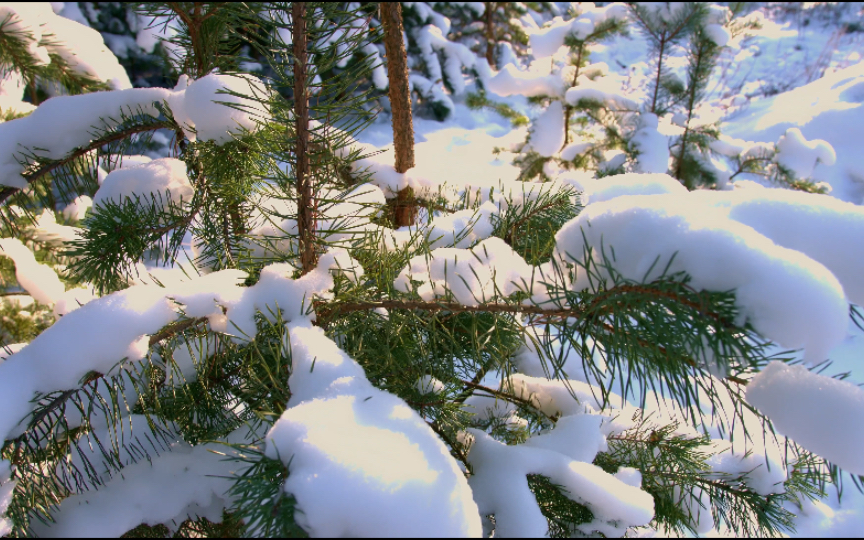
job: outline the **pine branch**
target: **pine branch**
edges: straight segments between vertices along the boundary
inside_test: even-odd
[[[175,336],[194,326],[207,322],[207,317],[200,317],[202,318],[189,319],[167,326],[159,332],[150,336],[147,346],[152,347],[160,342]]]
[[[475,383],[471,381],[461,380],[460,382],[467,387],[485,392],[497,398],[517,404],[533,408],[536,408],[535,404],[529,399],[524,398],[502,391],[493,389],[486,386]],[[540,411],[536,412],[540,412],[552,420],[555,420],[551,417],[549,417]]]
[[[30,183],[35,182],[56,170],[69,164],[76,159],[90,152],[111,143],[125,140],[136,134],[163,129],[175,129],[176,125],[169,121],[160,121],[154,119],[153,123],[131,126],[120,131],[110,133],[103,137],[96,139],[86,146],[76,149],[63,159],[52,161],[36,168],[35,170],[25,171],[22,176]],[[17,187],[3,187],[0,191],[0,204],[4,203],[9,197],[20,191]]]

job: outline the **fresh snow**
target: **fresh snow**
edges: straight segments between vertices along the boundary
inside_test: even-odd
[[[624,195],[604,202],[589,204],[579,217],[565,224],[556,236],[557,252],[561,260],[587,265],[593,259],[591,273],[576,268],[573,284],[574,291],[596,287],[593,275],[599,272],[600,279],[608,281],[608,272],[604,267],[608,261],[623,278],[639,282],[649,282],[661,276],[684,272],[691,276],[690,286],[697,290],[734,291],[742,322],[748,321],[763,335],[789,348],[806,348],[808,359],[821,361],[845,336],[848,307],[841,284],[825,266],[797,251],[779,246],[752,228],[732,220],[707,205],[694,204],[699,200],[694,194]]]
[[[155,103],[167,102],[177,121],[184,125],[187,137],[194,141],[196,137],[222,144],[245,131],[254,131],[267,114],[257,101],[226,92],[255,93],[262,99],[266,98],[256,82],[246,78],[212,74],[190,84],[187,77],[182,78],[174,90],[158,88],[140,88],[92,93],[79,96],[59,96],[47,100],[26,118],[0,124],[0,184],[17,188],[26,188],[26,181],[22,176],[28,156],[21,154],[26,149],[39,148],[38,156],[50,159],[60,159],[70,152],[91,142],[93,136],[90,130],[79,128],[101,120],[101,129],[115,128],[120,122],[120,115],[142,114],[159,117]]]
[[[563,106],[559,100],[551,103],[541,115],[534,122],[530,140],[530,144],[531,148],[543,157],[549,157],[557,153],[563,145],[565,140]]]
[[[270,118],[262,101],[266,102],[268,96],[263,87],[253,76],[235,76],[210,74],[196,80],[191,80],[185,75],[181,76],[174,93],[168,96],[167,100],[175,119],[183,126],[187,138],[191,141],[199,139],[203,141],[212,140],[221,145],[244,132],[254,132],[260,124]]]
[[[47,265],[39,263],[31,250],[26,247],[20,240],[12,238],[1,238],[0,243],[0,255],[10,258],[14,261],[16,270],[16,278],[19,284],[38,302],[48,305],[54,304],[65,291],[65,287],[57,275],[54,269]]]
[[[290,475],[283,489],[297,499],[297,522],[313,536],[415,536],[418,531],[431,536],[480,536],[480,516],[465,477],[442,442],[419,416],[400,399],[372,386],[361,368],[319,329],[299,321],[288,325],[286,348],[293,364],[289,385],[296,389],[285,411],[267,435],[267,455],[289,465]]]
[[[194,192],[187,175],[186,164],[178,159],[164,158],[129,168],[124,167],[108,173],[99,189],[94,196],[92,204],[97,207],[110,201],[116,204],[124,203],[127,198],[145,205],[151,201],[157,202],[157,206],[166,209],[172,203],[176,205],[184,201],[189,202]]]
[[[781,152],[787,164],[802,172],[812,170],[813,178],[828,182],[834,189],[832,195],[840,199],[860,204],[864,199],[864,168],[858,154],[858,141],[864,140],[864,62],[859,62],[793,90],[757,101],[726,120],[720,129],[729,136],[753,141],[776,142],[785,136],[784,148],[791,148],[789,153]],[[791,150],[796,148],[803,153],[795,155]]]
[[[861,452],[864,441],[864,432],[859,428],[864,418],[864,390],[855,384],[811,372],[802,366],[789,366],[774,360],[748,384],[746,395],[747,401],[768,417],[779,432],[791,438],[806,449],[824,457],[832,463],[853,474],[864,475],[864,457]],[[826,422],[825,418],[831,418],[831,422]]]
[[[49,3],[34,2],[32,3],[5,3],[0,6],[0,20],[10,19],[4,30],[8,32],[15,32],[29,37],[29,53],[45,66],[50,63],[50,54],[56,54],[69,64],[73,71],[107,83],[114,89],[120,90],[132,87],[125,70],[106,45],[101,34],[90,27],[65,17],[55,15]]]
[[[541,513],[536,500],[529,488],[526,474],[542,474],[564,488],[570,498],[588,507],[596,520],[578,527],[586,535],[595,532],[617,536],[622,535],[629,526],[646,525],[654,516],[654,499],[640,488],[628,484],[590,463],[573,460],[569,456],[550,449],[526,444],[509,446],[493,439],[481,430],[469,429],[472,441],[468,459],[474,470],[469,482],[482,515],[492,514],[496,515],[496,533],[506,537],[543,537],[548,529],[548,523]]]

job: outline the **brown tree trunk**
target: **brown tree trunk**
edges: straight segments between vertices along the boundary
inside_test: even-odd
[[[488,63],[491,68],[495,69],[494,51],[495,47],[494,28],[494,14],[497,4],[496,2],[485,2],[485,34],[487,43],[486,48],[486,58]]]
[[[380,9],[383,26],[389,84],[389,95],[391,106],[395,153],[395,168],[397,172],[404,173],[414,166],[414,136],[410,96],[408,80],[407,56],[403,36],[403,28],[400,2],[381,2]],[[416,202],[413,195],[413,190],[407,188],[399,191],[397,198],[393,201],[395,225],[400,226],[413,225],[417,212]]]
[[[298,206],[298,229],[302,274],[308,273],[318,264],[314,243],[313,191],[309,165],[309,124],[308,95],[306,85],[308,59],[305,14],[306,16],[306,3],[296,2],[292,4],[292,32],[294,64],[294,85],[296,144],[296,163],[295,170],[296,184],[299,197]]]

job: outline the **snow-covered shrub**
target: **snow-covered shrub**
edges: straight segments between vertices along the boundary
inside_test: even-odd
[[[807,369],[829,358],[864,298],[860,251],[843,249],[864,235],[862,207],[821,195],[774,189],[696,190],[691,176],[666,174],[704,149],[689,121],[670,148],[660,120],[676,107],[673,79],[656,66],[670,102],[631,98],[600,63],[590,63],[587,54],[649,10],[665,24],[699,15],[685,36],[713,52],[726,36],[724,9],[702,6],[656,8],[582,4],[550,21],[527,6],[518,6],[533,62],[507,61],[501,44],[495,74],[468,27],[500,4],[405,5],[409,59],[400,74],[391,48],[384,67],[366,61],[382,53],[366,31],[377,24],[375,6],[327,3],[253,4],[153,4],[144,8],[174,29],[168,45],[179,80],[172,88],[124,88],[15,103],[18,118],[0,124],[0,339],[0,536],[164,534],[287,536],[523,536],[622,535],[654,532],[772,534],[792,529],[795,508],[816,499],[832,465],[860,475],[860,436],[824,422],[832,409],[850,426],[864,416],[864,390]],[[521,107],[512,94],[538,98],[527,149],[519,142],[512,155],[535,159],[531,168],[492,162],[485,134],[428,134],[414,149],[411,119],[393,120],[393,137],[411,147],[384,151],[356,141],[370,108],[363,98],[369,78],[379,91],[387,87],[393,111],[412,111],[409,87],[457,112],[475,83],[488,101]],[[751,173],[751,156],[802,176],[841,157],[820,138],[789,127],[766,145],[715,136],[703,146]],[[17,86],[40,56],[41,37],[0,29],[0,36],[29,55],[24,63],[0,55],[0,67]],[[139,156],[145,132],[164,139],[161,153]],[[690,113],[701,87],[698,72],[683,88]],[[268,62],[264,70],[244,63],[249,52]],[[403,225],[395,202],[416,207]],[[401,34],[388,18],[381,30],[388,40]],[[780,348],[800,350],[798,367]],[[456,34],[444,12],[461,19]]]

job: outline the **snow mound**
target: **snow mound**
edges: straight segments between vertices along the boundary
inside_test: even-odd
[[[409,293],[412,289],[412,282],[418,283],[417,292],[424,300],[429,301],[452,294],[455,301],[465,305],[476,306],[495,297],[498,292],[507,297],[531,281],[532,268],[509,246],[500,238],[490,238],[480,243],[472,249],[442,248],[435,249],[428,255],[419,255],[411,259],[393,283],[397,290]]]
[[[664,173],[626,173],[617,175],[608,176],[601,179],[583,179],[579,181],[579,188],[583,191],[581,199],[585,204],[603,202],[623,195],[687,194],[686,188],[676,179]]]
[[[633,135],[631,143],[638,154],[635,165],[635,171],[646,173],[665,173],[669,167],[669,158],[668,137],[658,132],[659,120],[655,114],[645,113],[640,117],[640,127]]]
[[[16,281],[38,302],[48,305],[54,304],[65,291],[65,287],[53,269],[49,266],[39,263],[32,252],[19,240],[15,238],[0,238],[0,256],[5,256],[11,258],[15,264],[16,274]]]
[[[565,138],[565,133],[564,110],[561,101],[554,101],[543,111],[533,123],[530,144],[531,148],[543,157],[550,157],[559,152],[564,144]]]
[[[832,146],[824,140],[806,141],[799,128],[789,128],[776,144],[777,154],[777,160],[780,165],[790,170],[799,178],[809,178],[812,174],[813,170],[817,163],[822,163],[829,167],[836,163],[836,155]]]
[[[842,284],[849,301],[864,306],[864,254],[861,250],[848,248],[864,237],[864,208],[826,195],[811,194],[783,189],[747,189],[723,192],[707,191],[694,192],[689,196],[726,211],[729,218],[749,226],[781,246],[799,251],[826,266]]]
[[[204,141],[214,140],[219,145],[233,140],[232,135],[238,135],[245,131],[253,132],[257,130],[259,123],[267,120],[269,116],[260,100],[266,100],[267,95],[263,85],[253,76],[239,76],[210,74],[192,82],[186,75],[181,76],[175,91],[168,100],[169,105],[175,118],[184,128],[184,132],[190,141],[200,139]]]
[[[806,449],[824,457],[832,463],[853,474],[864,475],[864,455],[860,452],[864,444],[864,432],[860,428],[864,419],[864,390],[852,383],[813,373],[802,366],[790,366],[774,360],[747,385],[746,400],[769,418],[778,431],[794,440]]]
[[[171,203],[179,204],[183,201],[189,202],[194,194],[194,190],[188,179],[186,165],[183,161],[173,158],[161,158],[145,164],[127,168],[116,169],[108,174],[93,199],[93,205],[97,207],[111,201],[120,205],[126,198],[135,199],[141,199],[146,202],[152,199],[160,203],[163,209],[167,208]]]
[[[781,163],[805,172],[812,166],[812,179],[826,181],[833,187],[832,195],[840,199],[857,203],[864,202],[864,165],[860,158],[860,143],[864,138],[864,61],[827,75],[811,83],[772,97],[753,102],[749,107],[726,121],[720,128],[723,133],[735,138],[772,143],[787,135]],[[832,164],[831,148],[836,152],[836,164]],[[801,138],[797,132],[787,133],[790,128],[798,128]],[[807,146],[804,139],[811,141]]]
[[[273,459],[280,459],[290,467],[290,475],[283,488],[297,499],[296,521],[313,536],[414,536],[419,531],[432,536],[479,536],[481,532],[479,514],[466,479],[447,449],[422,418],[400,399],[372,386],[359,365],[325,336],[322,330],[301,322],[289,325],[285,347],[292,360],[290,387],[304,390],[293,395],[286,410],[267,435],[266,454]]]
[[[730,219],[722,212],[696,202],[690,195],[667,194],[663,195],[629,195],[590,205],[576,218],[565,224],[556,236],[558,255],[562,260],[586,264],[588,255],[601,266],[598,270],[602,279],[608,279],[608,273],[601,265],[606,258],[623,278],[641,283],[658,279],[668,264],[668,273],[686,272],[692,279],[689,285],[698,290],[735,291],[740,319],[737,324],[749,321],[760,334],[786,347],[805,348],[807,360],[822,360],[845,336],[848,306],[841,284],[825,266],[797,251],[779,246],[752,228]],[[592,287],[586,272],[578,267],[573,285],[574,291]]]

